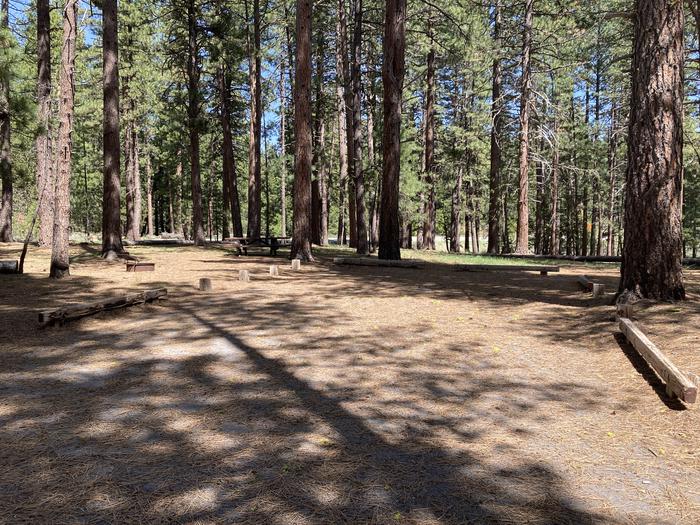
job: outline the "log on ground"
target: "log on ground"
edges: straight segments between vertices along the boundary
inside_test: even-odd
[[[132,306],[149,302],[167,297],[167,289],[161,288],[159,289],[153,289],[142,292],[116,296],[99,300],[92,302],[72,305],[52,310],[44,310],[39,312],[38,317],[38,321],[42,326],[51,325],[57,323],[63,323],[67,321],[77,319],[103,311]]]
[[[0,262],[0,274],[13,274],[18,273],[18,261],[12,260],[4,260]]]
[[[409,259],[401,260],[391,260],[370,258],[358,257],[338,257],[333,259],[333,263],[340,265],[356,265],[361,266],[384,267],[409,268],[423,268],[425,264],[421,261]]]
[[[560,268],[556,266],[528,265],[492,265],[470,264],[462,264],[460,265],[456,265],[455,269],[458,271],[526,271],[539,272],[542,274],[546,274],[550,272],[559,272]]]
[[[619,318],[619,325],[620,329],[627,339],[661,379],[666,383],[666,391],[669,396],[674,396],[687,403],[695,403],[697,396],[697,386],[647,337],[633,321],[627,318]]]

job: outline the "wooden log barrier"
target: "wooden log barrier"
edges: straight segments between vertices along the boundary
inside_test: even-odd
[[[0,274],[13,274],[18,273],[19,264],[18,261],[12,260],[4,260],[0,262]]]
[[[546,275],[551,272],[559,272],[560,268],[556,266],[516,265],[491,265],[469,264],[456,265],[456,271],[527,271],[540,272],[541,275]]]
[[[622,316],[619,320],[620,329],[627,339],[661,379],[666,383],[666,391],[670,398],[674,396],[687,403],[696,403],[698,386],[686,376],[681,370],[677,368],[671,360],[663,354],[659,348],[650,340],[646,336],[633,321]]]
[[[167,296],[167,289],[162,288],[158,289],[153,289],[142,292],[111,297],[92,302],[72,305],[52,310],[43,310],[38,313],[38,320],[41,326],[45,326],[52,325],[57,323],[62,324],[67,321],[76,319],[95,314],[99,312],[113,309],[122,308],[153,301]]]
[[[334,264],[343,265],[355,265],[360,266],[383,267],[410,268],[424,268],[424,262],[410,259],[400,260],[391,260],[362,257],[338,257],[333,259]]]
[[[579,284],[583,289],[591,292],[594,298],[603,295],[605,292],[605,288],[603,284],[599,283],[595,283],[589,279],[585,276],[579,276],[577,280]]]

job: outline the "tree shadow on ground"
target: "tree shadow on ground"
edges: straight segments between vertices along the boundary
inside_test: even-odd
[[[20,336],[27,341],[10,349],[0,374],[2,458],[0,510],[12,521],[99,523],[187,522],[268,523],[611,523],[610,519],[588,511],[571,494],[555,467],[520,450],[520,440],[534,421],[546,416],[547,406],[567,405],[573,398],[594,407],[596,394],[575,383],[528,383],[505,376],[498,366],[474,354],[475,363],[438,362],[431,356],[406,358],[409,348],[390,351],[366,329],[355,333],[356,341],[328,332],[327,326],[347,323],[321,306],[287,301],[260,306],[243,296],[190,295],[188,287],[171,287],[173,305],[125,311],[46,332],[51,348],[43,348],[29,332]],[[376,378],[389,371],[399,375]]]

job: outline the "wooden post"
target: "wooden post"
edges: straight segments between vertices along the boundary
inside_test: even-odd
[[[297,271],[299,271],[301,268],[301,260],[299,259],[292,259],[291,266],[292,270]]]
[[[243,282],[249,282],[250,280],[250,275],[248,270],[240,270],[239,273],[239,280]]]
[[[604,284],[598,283],[593,283],[592,288],[592,293],[593,297],[603,296],[605,292],[605,288]]]
[[[207,278],[200,278],[199,281],[199,290],[202,291],[211,291],[212,289],[212,284],[211,279]]]
[[[279,269],[278,265],[271,265],[269,270],[270,274],[270,276],[274,277],[278,277],[279,275]]]

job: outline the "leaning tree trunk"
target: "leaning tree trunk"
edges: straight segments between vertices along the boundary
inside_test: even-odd
[[[9,74],[0,74],[0,182],[2,186],[0,198],[0,242],[12,242],[13,197],[13,180],[11,156],[11,138],[10,97]],[[0,12],[0,24],[7,28],[9,27],[9,0],[3,0]]]
[[[261,106],[261,56],[260,49],[261,45],[260,16],[260,0],[253,0],[253,42],[248,44],[249,62],[250,109],[248,192],[248,215],[247,236],[252,237],[260,237],[261,231],[261,122],[262,115]]]
[[[488,234],[487,252],[492,255],[500,252],[499,234],[500,230],[499,220],[500,214],[500,174],[502,158],[501,146],[503,101],[501,92],[502,88],[502,72],[501,59],[499,54],[501,43],[501,11],[500,0],[495,0],[493,4],[494,20],[494,28],[493,33],[495,53],[492,68],[492,103],[491,112],[492,124],[490,141],[490,166],[489,189]]]
[[[55,278],[61,278],[69,275],[70,186],[72,148],[72,137],[74,106],[74,85],[75,49],[77,26],[77,0],[67,0],[64,8],[63,21],[63,42],[61,56],[59,119],[55,200],[50,277]]]
[[[294,190],[294,224],[291,257],[307,261],[313,261],[311,245],[311,205],[312,145],[311,106],[310,107],[311,89],[311,32],[312,4],[311,0],[297,0],[296,43],[296,68],[294,94],[295,112],[294,116],[295,130],[295,167]]]
[[[387,0],[384,29],[383,53],[384,57],[382,73],[384,94],[383,109],[383,160],[382,189],[380,219],[379,258],[396,260],[400,258],[400,240],[399,193],[401,139],[401,111],[403,84],[405,69],[405,40],[406,0]]]
[[[203,223],[202,192],[201,187],[200,160],[200,140],[198,124],[200,109],[199,82],[200,73],[199,68],[199,51],[197,39],[197,15],[194,0],[190,0],[188,4],[188,58],[187,62],[188,92],[188,127],[190,142],[190,158],[192,205],[192,232],[195,245],[201,246],[205,244],[205,235]]]
[[[123,251],[121,236],[120,201],[120,164],[119,95],[118,42],[117,15],[117,0],[104,0],[103,5],[103,96],[104,100],[103,113],[103,204],[102,227],[102,256],[109,260],[116,259],[119,253]]]
[[[51,113],[51,45],[50,7],[48,0],[37,0],[37,119],[40,127],[36,139],[36,173],[37,193],[39,197],[37,216],[39,221],[38,242],[41,247],[47,247],[51,245],[53,226],[54,188],[52,166]]]
[[[515,252],[519,254],[525,254],[529,252],[529,204],[528,200],[529,172],[529,123],[531,100],[531,58],[532,38],[533,8],[534,0],[526,0],[525,11],[525,18],[523,32],[521,88],[520,113],[519,162],[518,214],[516,244]]]
[[[682,270],[682,223],[681,219],[683,164],[683,75],[684,59],[683,36],[684,18],[682,2],[647,0],[637,0],[635,6],[635,26],[629,131],[628,162],[625,199],[625,237],[621,271],[620,292],[629,291],[639,296],[664,300],[676,300],[685,298]]]

